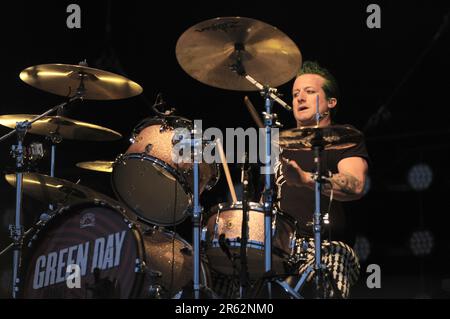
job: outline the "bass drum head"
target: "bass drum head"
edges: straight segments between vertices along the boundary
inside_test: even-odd
[[[187,216],[187,209],[191,203],[191,197],[188,190],[183,182],[183,178],[172,168],[156,158],[139,154],[129,154],[117,161],[114,166],[112,174],[112,185],[117,197],[123,202],[141,218],[150,223],[162,226],[169,226],[181,223]]]
[[[84,203],[61,209],[35,235],[29,244],[22,265],[21,275],[22,281],[21,297],[26,298],[125,298],[135,297],[140,289],[140,274],[136,272],[138,261],[142,261],[143,251],[142,242],[139,232],[124,216],[120,209],[99,203]],[[72,271],[66,267],[73,265]]]

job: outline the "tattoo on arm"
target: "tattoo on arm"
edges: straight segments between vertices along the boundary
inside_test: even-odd
[[[334,191],[339,191],[344,194],[351,195],[353,195],[357,193],[357,192],[361,187],[361,183],[358,179],[351,175],[347,174],[339,173],[340,174],[336,174],[330,179],[331,185],[329,183],[325,184],[325,190],[331,190],[332,186]]]

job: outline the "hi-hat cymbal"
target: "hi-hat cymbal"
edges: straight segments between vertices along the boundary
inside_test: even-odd
[[[362,141],[363,135],[361,132],[350,126],[346,125],[331,125],[333,126],[319,127],[298,128],[287,130],[280,132],[278,139],[279,146],[284,150],[300,151],[311,150],[315,144],[320,144],[325,150],[340,149],[344,149],[352,147]]]
[[[241,17],[222,17],[201,22],[185,31],[178,40],[176,47],[176,56],[181,67],[192,77],[205,84],[215,87],[232,90],[243,91],[255,91],[260,90],[241,76],[231,70],[232,65],[241,64],[245,72],[264,85],[276,87],[285,83],[294,78],[301,66],[301,54],[298,48],[292,40],[277,28],[263,22],[253,19]]]
[[[143,90],[140,85],[122,76],[109,72],[80,65],[54,64],[43,64],[29,67],[20,73],[21,80],[34,87],[54,94],[66,97],[74,97],[82,84],[82,98],[90,100],[111,100],[127,98],[141,94]]]
[[[58,116],[46,116],[41,119],[31,124],[31,127],[28,131],[29,133],[46,136],[52,136],[57,135],[64,139],[98,141],[110,141],[119,139],[123,136],[120,133],[104,127],[92,124],[71,119],[66,117]],[[0,115],[0,125],[1,125],[11,128],[15,128],[17,122],[30,121],[38,115],[24,114],[14,114],[10,115]]]
[[[107,197],[85,186],[79,185],[66,180],[48,176],[46,175],[35,173],[23,173],[23,192],[33,198],[46,203],[61,204],[70,203],[88,200],[105,200]],[[6,180],[11,186],[16,187],[16,174],[8,174],[4,176]]]
[[[89,170],[101,172],[111,173],[113,169],[113,163],[115,162],[109,161],[88,161],[86,162],[80,162],[76,164],[77,167]]]

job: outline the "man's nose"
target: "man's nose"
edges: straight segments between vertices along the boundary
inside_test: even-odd
[[[299,94],[297,96],[297,100],[299,103],[304,102],[306,101],[306,97],[304,92],[299,92]]]

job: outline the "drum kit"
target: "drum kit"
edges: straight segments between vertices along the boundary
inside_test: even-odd
[[[249,282],[262,281],[271,298],[273,285],[281,286],[289,298],[302,298],[300,291],[306,277],[302,276],[296,286],[284,280],[286,272],[295,254],[301,253],[295,219],[274,209],[271,173],[266,172],[262,203],[249,202],[247,194],[248,175],[243,173],[244,197],[237,202],[225,158],[222,163],[233,198],[233,203],[220,203],[204,215],[199,199],[204,192],[214,187],[220,178],[220,167],[218,163],[209,164],[196,159],[188,163],[174,162],[172,154],[176,144],[181,142],[176,133],[179,128],[188,130],[192,137],[186,141],[196,154],[215,141],[206,141],[198,137],[197,129],[189,119],[173,115],[173,110],[158,113],[155,117],[145,119],[134,128],[128,149],[113,161],[80,162],[77,166],[84,169],[109,173],[116,200],[86,187],[54,176],[56,145],[63,139],[86,141],[109,141],[121,138],[119,133],[107,128],[62,116],[64,107],[78,100],[112,100],[129,98],[141,94],[143,90],[140,85],[120,75],[89,67],[85,61],[78,65],[48,64],[29,67],[20,73],[21,80],[38,89],[65,97],[66,101],[39,115],[20,114],[0,116],[0,125],[15,129],[0,139],[0,143],[15,134],[17,141],[11,152],[16,164],[16,172],[5,176],[7,182],[16,188],[16,223],[10,226],[11,243],[0,255],[13,250],[13,298],[197,298],[216,295],[211,289],[211,270],[225,275],[240,276],[240,298],[251,297]],[[289,110],[289,105],[282,101],[274,88],[291,80],[301,65],[301,54],[294,42],[278,29],[260,21],[241,17],[228,17],[207,20],[192,27],[182,34],[176,45],[176,56],[181,67],[195,79],[210,86],[237,91],[260,91],[265,101],[264,126],[266,134],[265,160],[270,163],[272,144],[271,128],[275,125],[275,115],[272,111],[274,101]],[[295,129],[283,131],[277,139],[282,148],[301,151],[312,150],[318,159],[323,150],[352,147],[362,135],[358,132],[342,125],[324,128]],[[52,150],[50,175],[25,172],[25,163],[29,158],[23,137],[28,133],[50,137]],[[30,230],[24,231],[22,224],[22,197],[24,193],[51,206],[49,210]],[[188,217],[192,219],[193,246],[167,227],[178,225]],[[320,199],[314,217],[315,240],[320,244]],[[320,272],[326,272],[321,262],[320,249],[316,249],[316,262],[313,268],[318,272],[317,288],[321,286]],[[318,166],[316,194],[320,194],[323,168]],[[82,288],[69,286],[69,279],[76,281],[77,275]],[[73,273],[68,270],[74,265],[78,266]]]

